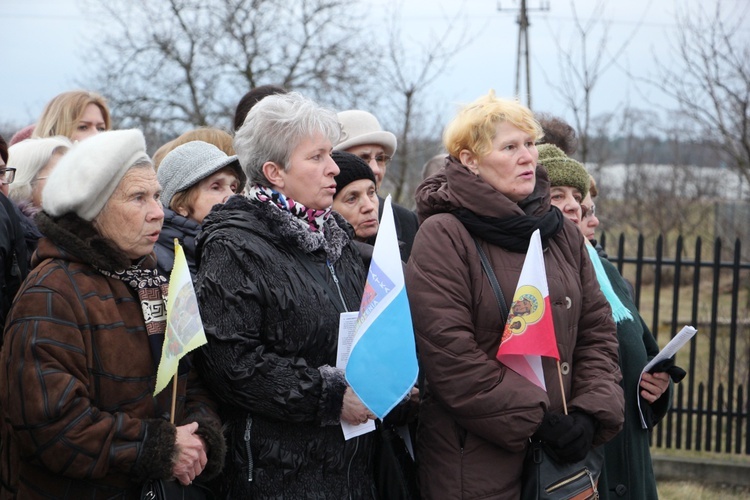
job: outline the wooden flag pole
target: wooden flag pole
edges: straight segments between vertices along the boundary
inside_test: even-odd
[[[170,423],[174,424],[176,407],[177,390],[178,380],[178,376],[179,368],[175,373],[173,379],[173,387],[171,404],[170,419]]]
[[[567,415],[568,413],[566,400],[564,387],[559,358],[557,361],[557,367],[559,379],[561,390],[562,401],[563,401],[564,414]]]

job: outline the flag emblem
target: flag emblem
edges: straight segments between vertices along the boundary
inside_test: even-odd
[[[346,367],[346,379],[357,396],[371,412],[381,419],[409,394],[416,381],[418,369],[415,342],[408,299],[406,292],[390,196],[386,200],[369,270],[357,321],[354,342]]]
[[[523,376],[536,385],[546,390],[541,358],[543,356],[559,359],[545,268],[540,232],[536,230],[532,235],[507,320],[505,325],[496,357],[503,364]]]
[[[183,250],[175,238],[175,259],[169,282],[169,292],[167,302],[167,324],[160,362],[158,367],[154,395],[162,391],[169,383],[171,378],[177,373],[180,359],[193,350],[207,343],[192,279]]]

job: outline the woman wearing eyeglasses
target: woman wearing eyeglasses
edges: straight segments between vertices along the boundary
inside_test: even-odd
[[[21,221],[24,217],[7,197],[9,184],[13,181],[15,170],[6,166],[8,159],[8,149],[6,141],[0,135],[0,191],[3,191],[0,195],[0,329],[5,323],[5,319],[10,308],[14,297],[21,284],[28,274],[28,258],[29,253],[24,240],[24,231]],[[0,335],[0,346],[2,343],[2,335]]]
[[[336,114],[342,129],[342,133],[338,143],[333,148],[338,151],[344,151],[358,156],[364,160],[372,170],[376,180],[376,190],[380,190],[388,167],[397,148],[397,141],[395,135],[382,129],[376,117],[370,113],[360,110],[348,110]],[[401,260],[405,262],[409,259],[415,235],[419,227],[418,219],[415,213],[395,203],[392,203],[397,235],[400,245]],[[384,199],[378,194],[379,206],[378,219],[380,219],[384,205]]]
[[[612,309],[612,316],[616,323],[620,366],[623,377],[622,383],[625,397],[625,420],[623,430],[614,438],[604,445],[605,461],[598,487],[601,499],[657,499],[657,492],[649,448],[649,434],[654,425],[662,419],[670,406],[671,395],[669,374],[665,372],[645,373],[639,387],[640,374],[646,363],[658,353],[659,348],[653,336],[638,312],[624,280],[615,267],[606,257],[599,256],[591,244],[587,244],[587,250],[596,271],[599,284]],[[599,223],[590,193],[590,177],[581,163],[565,155],[562,150],[552,145],[539,145],[539,162],[547,169],[551,184],[552,204],[562,211],[563,215],[578,225],[586,240],[590,242]],[[640,396],[648,429],[644,429],[641,424],[638,401]]]
[[[26,242],[29,260],[37,247],[38,241],[42,236],[36,225],[35,216],[41,210],[42,202],[42,190],[46,184],[46,180],[53,170],[61,157],[72,147],[72,143],[65,136],[58,136],[47,138],[32,138],[16,143],[8,149],[8,168],[4,178],[4,188],[8,190],[8,196],[15,203],[22,215],[21,222]]]
[[[9,196],[27,216],[32,217],[41,210],[42,202],[42,192],[47,179],[54,169],[60,159],[72,145],[71,141],[66,137],[62,136],[55,137],[30,139],[17,143],[9,148],[9,160],[8,164],[16,169],[15,178],[9,189]]]

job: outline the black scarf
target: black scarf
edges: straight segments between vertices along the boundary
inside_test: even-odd
[[[540,230],[543,248],[547,246],[548,240],[554,236],[563,229],[564,218],[560,210],[554,207],[550,207],[549,211],[542,216],[524,215],[516,215],[504,218],[478,215],[464,207],[451,211],[472,235],[489,243],[517,253],[523,253],[527,252],[530,239],[532,234],[536,229]]]

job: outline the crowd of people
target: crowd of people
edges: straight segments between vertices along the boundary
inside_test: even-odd
[[[375,423],[407,429],[400,435],[416,474],[414,487],[400,490],[400,497],[519,499],[529,443],[536,439],[559,462],[577,462],[598,446],[606,456],[599,480],[599,498],[655,499],[657,495],[648,444],[650,431],[668,411],[673,386],[668,371],[640,374],[659,347],[637,311],[628,285],[597,244],[596,183],[575,158],[575,133],[566,123],[490,93],[463,107],[444,130],[443,149],[422,167],[423,181],[415,191],[416,211],[393,203],[393,215],[410,304],[420,368],[418,383],[382,423],[359,398],[336,363],[340,314],[359,310],[384,206],[382,184],[399,144],[368,110],[330,110],[297,92],[271,85],[251,89],[238,103],[232,132],[206,126],[185,132],[148,155],[144,135],[138,129],[114,130],[106,98],[89,91],[70,91],[52,98],[35,124],[21,129],[7,142],[0,137],[0,313],[3,324],[0,357],[0,498],[144,498],[144,488],[157,480],[174,483],[194,498],[393,499],[388,481],[403,481],[405,476],[378,471],[383,444],[373,431],[346,440],[339,424]],[[540,231],[559,362],[544,357],[541,365],[546,391],[496,358],[513,296],[533,232]],[[175,261],[175,239],[184,247],[208,343],[180,360],[174,401],[168,391],[153,394],[167,326],[168,279]]]

